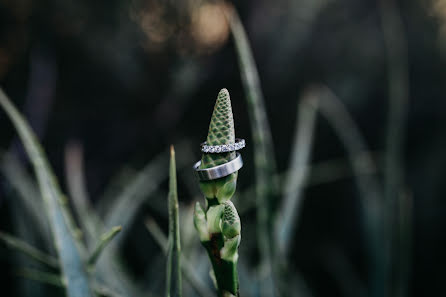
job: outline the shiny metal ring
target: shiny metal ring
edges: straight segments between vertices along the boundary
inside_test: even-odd
[[[205,153],[222,153],[236,151],[241,149],[245,147],[246,144],[244,139],[236,138],[235,143],[231,144],[217,145],[207,145],[206,142],[202,143],[201,146],[201,151]]]
[[[212,180],[224,177],[229,175],[241,169],[243,165],[243,161],[240,153],[237,153],[236,158],[228,162],[214,167],[203,169],[199,169],[201,164],[201,160],[195,163],[193,167],[195,174],[200,181]]]

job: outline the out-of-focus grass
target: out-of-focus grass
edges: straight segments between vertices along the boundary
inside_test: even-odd
[[[46,158],[29,126],[0,88],[0,104],[7,113],[16,128],[19,135],[31,160],[38,179],[39,187],[43,198],[47,213],[51,223],[50,225],[64,276],[66,279],[67,291],[68,297],[84,297],[93,296],[89,281],[85,267],[82,263],[82,253],[85,253],[82,248],[82,244],[76,236],[76,229],[71,216],[66,206],[65,198],[62,194],[52,171],[47,163]]]

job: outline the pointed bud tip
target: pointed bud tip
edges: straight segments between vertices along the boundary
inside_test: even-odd
[[[174,146],[172,145],[170,145],[170,152],[171,156],[175,155],[175,153]]]
[[[229,91],[225,88],[224,88],[220,90],[217,97],[217,101],[220,100],[230,100],[230,98]]]

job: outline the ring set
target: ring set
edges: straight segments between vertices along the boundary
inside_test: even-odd
[[[201,161],[196,162],[193,167],[195,174],[200,181],[206,181],[213,180],[227,176],[241,169],[243,165],[243,161],[240,153],[237,151],[236,157],[232,160],[220,165],[216,166],[210,168],[200,169]],[[234,144],[216,145],[215,146],[207,145],[206,142],[201,144],[201,151],[205,153],[223,153],[235,151],[239,150],[245,147],[246,144],[244,139],[237,138]]]

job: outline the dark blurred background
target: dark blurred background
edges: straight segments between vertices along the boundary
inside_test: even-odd
[[[237,59],[229,28],[217,2],[192,0],[59,1],[0,0],[0,85],[26,116],[37,133],[64,188],[64,151],[67,144],[74,141],[83,144],[87,185],[92,202],[97,204],[108,183],[124,168],[140,169],[158,154],[165,152],[169,144],[179,145],[185,141],[193,147],[194,159],[185,161],[191,164],[201,156],[197,145],[205,139],[210,116],[218,91],[225,86],[231,94],[237,136],[247,138],[248,146],[244,153],[245,167],[239,176],[239,190],[245,189],[254,182],[250,128]],[[258,68],[274,143],[279,172],[285,172],[288,167],[300,94],[312,83],[322,83],[331,88],[344,103],[358,125],[377,160],[379,178],[383,168],[380,156],[384,151],[389,103],[386,53],[379,1],[329,0],[234,1],[249,37]],[[404,151],[404,181],[413,199],[413,246],[410,265],[409,296],[446,296],[445,276],[446,258],[446,199],[446,153],[445,121],[446,109],[446,0],[403,0],[395,4],[403,23],[404,44],[408,54],[409,100]],[[336,274],[327,263],[327,257],[346,258],[351,265],[350,270],[360,280],[366,280],[366,263],[358,213],[358,193],[351,173],[328,182],[306,188],[302,214],[293,240],[292,265],[298,269],[314,296],[343,296]],[[346,159],[345,150],[327,122],[320,117],[317,124],[311,162]],[[0,247],[1,296],[19,296],[11,251]],[[13,150],[27,162],[12,125],[2,111],[0,117],[0,149]],[[0,179],[0,229],[14,233],[14,220],[9,202],[7,181]],[[179,181],[180,199],[186,205],[196,198],[188,194],[186,181]],[[136,228],[134,238],[148,237],[141,228]],[[136,274],[141,269],[128,258]],[[249,213],[241,220],[252,220],[254,215]],[[147,254],[155,243],[147,241]],[[137,243],[135,239],[127,244],[127,250]],[[168,222],[160,217],[161,224],[165,230]],[[141,218],[150,210],[141,209]],[[182,151],[177,148],[177,156],[181,159]],[[242,239],[249,242],[249,234]]]

